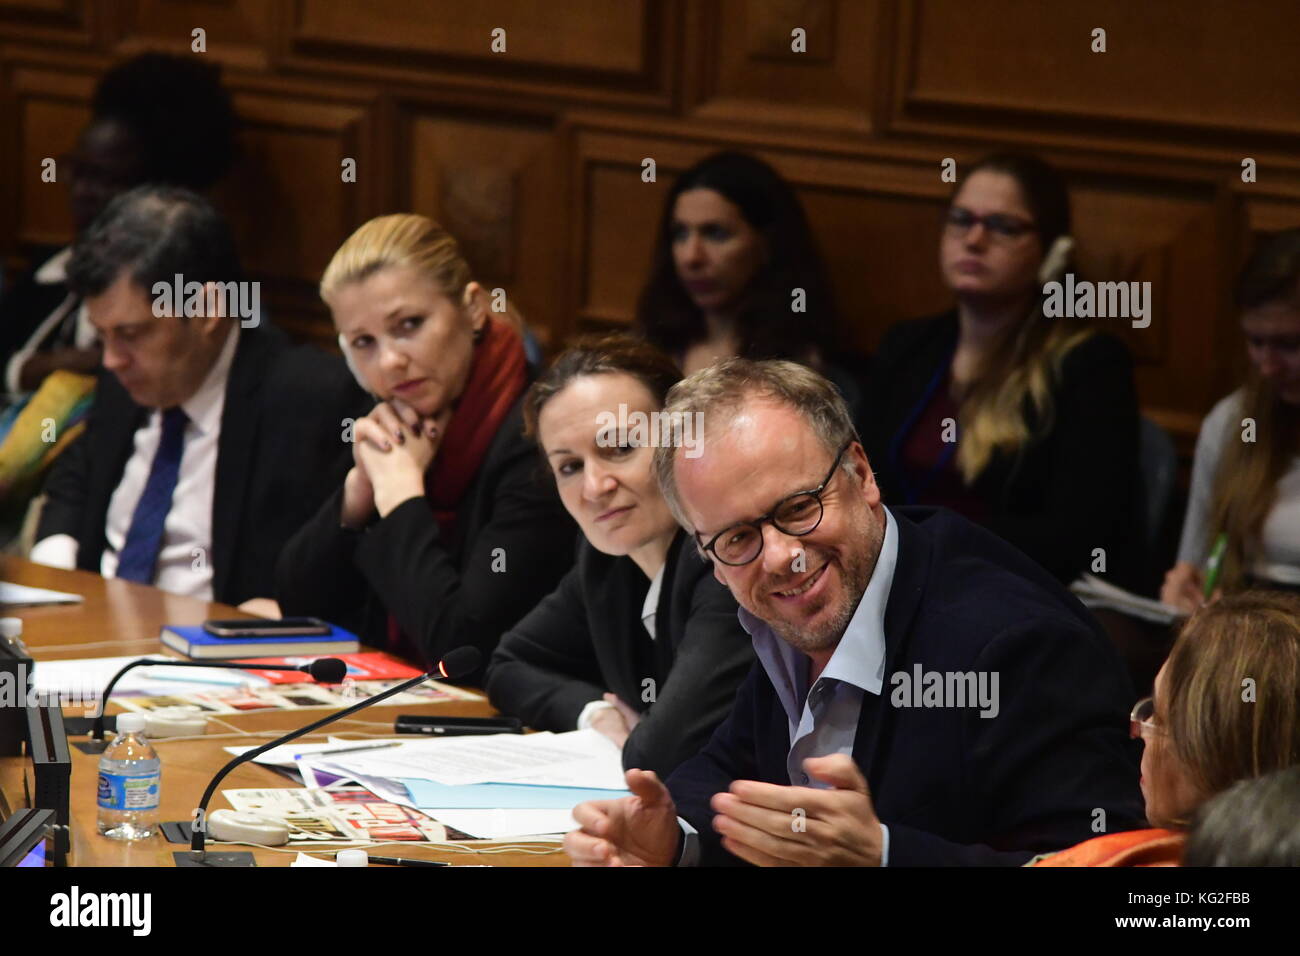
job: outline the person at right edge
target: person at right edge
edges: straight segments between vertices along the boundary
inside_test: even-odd
[[[1040,566],[992,534],[946,509],[886,507],[843,400],[827,380],[794,362],[732,359],[692,375],[669,392],[666,414],[703,416],[703,453],[690,460],[671,447],[656,449],[656,474],[666,501],[734,595],[758,657],[727,716],[702,751],[679,766],[665,783],[645,769],[627,770],[628,798],[579,803],[564,846],[575,863],[594,865],[1021,865],[1037,854],[1108,832],[1135,828],[1142,818],[1135,743],[1126,734],[1131,689],[1116,652],[1094,618]]]
[[[1104,551],[1104,577],[1128,586],[1140,569],[1130,533],[1138,514],[1138,406],[1130,352],[1120,339],[1099,326],[1116,320],[1044,316],[1044,286],[1070,270],[1071,222],[1068,190],[1060,174],[1043,160],[1027,155],[999,153],[968,166],[948,208],[939,250],[941,274],[956,298],[956,308],[938,316],[901,322],[888,329],[872,362],[859,421],[862,438],[886,498],[898,503],[949,507],[1024,551],[1065,584],[1087,571],[1101,571],[1096,548]]]

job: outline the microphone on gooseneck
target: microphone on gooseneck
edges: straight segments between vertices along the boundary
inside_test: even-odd
[[[114,685],[131,669],[142,666],[191,667],[254,670],[300,671],[308,674],[318,683],[340,683],[347,675],[347,664],[338,658],[321,658],[302,665],[274,665],[239,663],[231,661],[184,661],[165,659],[142,658],[128,663],[113,676],[100,696],[98,711],[94,719],[89,740],[83,744],[78,744],[79,748],[88,753],[102,752],[107,746],[104,736],[105,709]]]
[[[178,851],[173,854],[177,865],[236,866],[254,866],[251,853],[239,852],[213,854],[214,859],[209,859],[205,849],[206,817],[208,803],[222,780],[238,766],[255,758],[268,751],[312,732],[328,724],[341,720],[382,701],[412,688],[426,681],[455,680],[469,675],[479,668],[481,653],[474,646],[465,646],[450,651],[432,671],[407,680],[344,709],[331,714],[258,747],[238,755],[221,768],[209,783],[191,820],[191,848],[188,852]]]

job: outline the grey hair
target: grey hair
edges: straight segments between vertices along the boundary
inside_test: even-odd
[[[836,387],[821,375],[805,366],[785,360],[755,360],[731,358],[698,371],[674,385],[667,394],[664,412],[673,421],[689,420],[684,417],[702,414],[705,423],[722,415],[734,417],[751,397],[770,400],[792,408],[804,418],[829,454],[836,455],[842,446],[858,437],[845,401]],[[673,516],[684,529],[695,531],[683,513],[674,474],[677,448],[666,443],[655,448],[653,466],[657,484]],[[851,471],[854,464],[846,457],[841,466]]]

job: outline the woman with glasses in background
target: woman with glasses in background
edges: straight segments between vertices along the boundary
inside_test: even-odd
[[[939,316],[899,323],[886,332],[868,377],[860,431],[886,500],[900,504],[944,505],[987,527],[1025,552],[1065,583],[1092,567],[1103,548],[1107,572],[1113,576],[1127,556],[1126,532],[1136,517],[1139,418],[1130,353],[1116,337],[1099,330],[1093,319],[1048,318],[1043,314],[1044,284],[1064,276],[1072,247],[1069,196],[1060,173],[1039,158],[1000,153],[969,166],[949,207],[939,249],[942,276],[957,298],[955,308]]]
[[[596,729],[622,748],[624,767],[653,770],[664,779],[679,763],[698,752],[730,710],[737,689],[755,661],[751,642],[738,620],[736,602],[675,521],[657,486],[652,467],[654,445],[667,439],[701,440],[700,433],[663,427],[658,413],[680,373],[673,360],[636,338],[615,336],[581,341],[559,357],[528,391],[524,411],[528,431],[536,439],[563,503],[582,530],[575,566],[552,593],[502,637],[488,671],[486,687],[493,706],[539,730]]]
[[[1131,733],[1144,741],[1140,780],[1150,829],[1102,835],[1036,862],[1040,866],[1146,866],[1178,864],[1187,830],[1198,807],[1239,781],[1248,780],[1300,763],[1300,598],[1283,592],[1249,591],[1229,596],[1196,612],[1185,625],[1155,681],[1154,696],[1139,701],[1131,716]]]

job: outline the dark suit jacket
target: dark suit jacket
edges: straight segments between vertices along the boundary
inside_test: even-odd
[[[583,707],[609,691],[643,714],[622,749],[624,767],[654,770],[664,778],[681,762],[697,753],[730,709],[737,689],[754,660],[751,640],[737,621],[737,605],[728,590],[714,578],[710,565],[700,558],[690,537],[680,531],[669,551],[656,608],[654,640],[640,618],[650,583],[631,558],[603,555],[582,538],[576,564],[557,589],[503,637],[493,657],[485,687],[495,708],[520,717],[533,728],[558,732],[572,730]],[[647,700],[645,679],[653,680],[653,695]]]
[[[391,612],[430,665],[458,646],[475,644],[482,654],[482,666],[465,680],[479,681],[500,636],[555,587],[571,565],[575,527],[539,463],[536,445],[522,434],[522,395],[505,419],[463,497],[451,536],[443,534],[425,498],[411,498],[359,533],[340,527],[342,484],[284,548],[277,569],[277,596],[285,615],[314,614],[355,630],[370,644],[383,647],[387,639],[387,612]]]
[[[1108,576],[1128,580],[1132,573],[1132,530],[1138,515],[1138,411],[1131,354],[1120,340],[1103,332],[1083,341],[1066,355],[1054,391],[1054,420],[1050,428],[1012,454],[996,452],[972,488],[989,505],[989,528],[1036,560],[1064,583],[1091,567],[1093,548],[1105,548]],[[958,335],[958,317],[954,311],[940,316],[898,323],[888,330],[872,363],[858,429],[886,501],[906,502],[893,453],[909,418],[938,368],[951,357]],[[1039,431],[1031,409],[1024,410],[1033,434]]]
[[[63,247],[41,247],[34,251],[32,258],[34,265],[18,278],[0,299],[0,374],[14,353],[24,346],[39,326],[68,295],[67,283],[40,284],[35,281],[36,272]]]
[[[340,359],[308,346],[291,346],[285,334],[271,325],[243,330],[230,368],[221,420],[214,489],[211,552],[214,600],[231,604],[274,593],[274,565],[285,542],[340,482],[350,461],[350,449],[343,441],[343,419],[361,414],[368,401]],[[46,484],[47,498],[36,539],[59,533],[71,534],[79,541],[78,567],[97,572],[106,543],[105,530],[109,503],[132,452],[135,431],[146,422],[149,410],[135,404],[111,373],[102,372],[84,434],[60,456]]]
[[[1127,738],[1127,717],[1133,694],[1121,664],[1102,629],[1081,605],[1024,554],[946,509],[892,509],[899,531],[898,558],[885,613],[886,656],[882,696],[865,693],[852,756],[866,777],[877,816],[889,829],[889,865],[1020,865],[1039,852],[1060,849],[1093,837],[1094,809],[1104,809],[1107,833],[1132,828],[1142,819],[1135,743]],[[741,861],[723,849],[713,826],[709,799],[738,778],[788,785],[789,728],[786,715],[761,664],[756,664],[738,693],[734,709],[699,755],[681,766],[667,782],[680,814],[700,832],[704,864],[735,864]],[[999,713],[981,718],[978,708],[895,707],[893,673],[911,673],[918,663],[925,671],[998,673]]]

